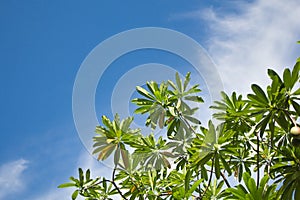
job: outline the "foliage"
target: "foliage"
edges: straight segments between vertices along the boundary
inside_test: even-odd
[[[255,180],[252,178],[248,172],[244,172],[246,173],[243,173],[243,181],[245,185],[244,187],[241,183],[234,188],[227,188],[224,193],[225,199],[231,199],[246,200],[250,199],[254,200],[259,199],[266,199],[270,200],[277,199],[276,192],[276,184],[273,184],[270,186],[267,185],[269,179],[269,175],[265,175],[261,180],[260,183],[257,188]]]
[[[112,121],[105,116],[102,117],[102,125],[96,126],[96,135],[94,139],[94,152],[99,160],[105,160],[112,155],[114,159],[114,167],[111,180],[99,177],[91,179],[89,169],[85,173],[79,168],[79,179],[70,178],[71,182],[62,184],[58,187],[76,187],[71,199],[76,199],[79,194],[88,200],[95,199],[109,199],[116,195],[123,199],[147,199],[151,200],[168,199],[254,199],[300,199],[300,132],[291,134],[289,130],[293,127],[298,127],[297,122],[300,112],[299,98],[300,90],[298,86],[299,78],[300,63],[299,58],[292,69],[286,68],[281,76],[271,69],[267,69],[271,83],[264,89],[256,84],[251,85],[252,92],[245,98],[234,91],[231,95],[221,92],[221,100],[215,101],[211,108],[215,110],[213,117],[221,122],[217,125],[208,121],[208,126],[204,127],[194,114],[198,111],[198,103],[202,103],[203,99],[198,95],[201,91],[198,85],[190,86],[190,72],[182,80],[177,72],[175,82],[169,81],[158,83],[153,81],[147,82],[145,87],[137,86],[136,90],[141,96],[131,101],[138,107],[134,113],[148,115],[145,124],[153,129],[162,129],[166,132],[165,136],[157,137],[152,133],[145,135],[139,130],[129,129],[134,117],[121,120],[117,114]]]

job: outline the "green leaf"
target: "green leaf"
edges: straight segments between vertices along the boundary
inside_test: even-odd
[[[261,128],[260,129],[260,136],[262,137],[263,134],[269,122],[272,115],[270,112],[269,114],[262,119],[257,125],[257,127]]]
[[[102,145],[102,146],[95,148],[92,153],[95,154],[96,154],[102,151],[106,146],[105,147],[106,143],[106,139],[105,142],[101,143],[98,143]],[[96,144],[96,143],[95,142],[95,144]]]
[[[104,160],[111,155],[111,154],[115,149],[116,145],[114,144],[110,144],[106,146],[99,154],[97,159],[100,160]]]
[[[283,76],[283,80],[285,85],[287,89],[291,89],[293,85],[292,80],[292,76],[290,71],[287,67],[284,71]]]
[[[113,126],[111,122],[106,116],[102,116],[102,121],[104,125],[112,131],[114,130],[112,128]]]
[[[176,120],[172,120],[170,124],[168,126],[167,136],[170,137],[175,130],[174,130],[176,126],[177,125]]]
[[[254,180],[250,175],[248,172],[244,172],[246,173],[243,173],[243,180],[247,187],[250,193],[254,194],[256,191],[256,185]]]
[[[131,102],[137,105],[150,105],[150,107],[153,103],[153,100],[146,99],[142,98],[135,98],[131,100]]]
[[[199,84],[197,84],[193,86],[186,92],[184,94],[188,95],[189,94],[197,93],[201,92],[201,89],[197,88],[199,87]]]
[[[258,193],[261,197],[263,193],[265,188],[267,188],[267,184],[269,179],[268,175],[265,175],[260,181],[258,192]]]
[[[222,91],[221,94],[222,97],[224,102],[226,103],[226,108],[228,105],[229,108],[234,109],[234,105],[232,103],[230,99],[226,93]]]
[[[188,85],[188,84],[190,81],[191,80],[190,75],[192,73],[188,72],[185,77],[184,86],[183,90],[185,91]]]
[[[293,87],[298,80],[299,78],[300,65],[300,62],[298,61],[294,66],[292,71],[291,82],[291,83]]]
[[[168,80],[168,84],[175,90],[177,90],[176,86],[172,81]]]
[[[273,81],[277,79],[277,80],[280,86],[282,83],[282,81],[280,77],[274,70],[270,69],[268,69],[268,74],[269,76]]]
[[[253,85],[251,87],[253,91],[260,101],[264,103],[264,104],[268,104],[269,102],[267,97],[263,90],[262,91],[261,87],[255,84],[251,84]]]
[[[176,78],[176,82],[178,89],[180,92],[181,93],[183,93],[182,83],[180,77],[179,78],[179,74],[177,71],[175,76]]]
[[[75,190],[72,195],[72,200],[75,200],[77,198],[79,191],[77,190]]]
[[[151,108],[151,106],[149,105],[145,106],[142,106],[138,108],[134,111],[134,114],[143,114],[149,112],[149,111]]]
[[[90,179],[90,169],[88,169],[85,174],[86,180],[87,181],[91,180]]]
[[[183,98],[186,100],[195,102],[202,103],[205,101],[201,98],[203,97],[197,96],[187,96]]]
[[[187,169],[186,175],[185,178],[185,192],[188,192],[190,184],[192,172],[190,169]]]
[[[195,181],[189,190],[186,196],[187,197],[193,196],[192,195],[193,193],[197,188],[203,181],[203,179],[198,179],[200,180]]]
[[[60,188],[73,187],[77,185],[74,183],[64,183],[62,184],[61,184],[57,187]]]
[[[195,124],[201,124],[200,120],[197,119],[193,117],[185,115],[184,118],[185,118],[189,121]]]
[[[228,163],[227,162],[223,157],[224,156],[220,155],[220,158],[224,167],[230,177],[231,176],[231,172],[232,173]]]
[[[291,103],[292,101],[292,105],[296,112],[299,117],[300,113],[300,106],[297,102],[292,100]]]
[[[177,200],[184,199],[185,195],[186,196],[184,192],[184,188],[182,187],[178,188],[175,188],[177,189],[173,191],[173,198]]]
[[[205,143],[215,144],[217,141],[217,134],[215,130],[215,128],[211,120],[209,122],[209,128],[204,140]]]
[[[139,86],[136,87],[137,92],[146,97],[150,99],[155,100],[155,99],[148,91],[143,88]]]
[[[226,191],[230,193],[234,196],[239,198],[240,200],[244,200],[246,195],[243,191],[239,190],[238,190],[235,188],[227,188]]]
[[[171,167],[171,165],[167,158],[165,156],[161,156],[161,160],[164,162],[162,163],[164,167],[166,167],[170,169]],[[157,168],[160,169],[160,167]],[[162,152],[161,154],[163,154]]]
[[[215,161],[215,174],[217,179],[221,178],[220,177],[221,169],[220,170],[219,156],[217,152],[215,155],[215,159],[214,157]]]
[[[206,168],[205,169],[204,165],[199,166],[201,167],[201,171],[200,169],[201,173],[201,177],[205,180],[208,180],[208,176]]]
[[[158,84],[156,82],[152,81],[146,83],[147,87],[153,95],[154,94],[155,94],[156,91],[159,91]]]
[[[162,111],[159,116],[159,120],[158,125],[159,123],[159,127],[161,130],[164,126],[165,120],[165,110],[162,110]]]
[[[84,181],[84,179],[83,170],[80,168],[78,169],[79,173],[79,179],[80,185],[83,185]]]
[[[120,159],[120,147],[118,146],[115,152],[114,157],[114,164],[116,167],[119,163]]]
[[[266,108],[267,105],[259,99],[260,98],[253,94],[248,94],[247,96],[248,98],[251,102],[254,107],[265,108]]]
[[[238,181],[241,182],[243,175],[243,166],[241,163],[238,167]]]
[[[294,95],[300,95],[300,88],[298,88],[295,92],[291,93]]]
[[[125,150],[121,149],[121,154],[125,169],[128,169],[129,167],[129,161],[130,163],[129,158],[128,154],[129,154],[127,150]]]

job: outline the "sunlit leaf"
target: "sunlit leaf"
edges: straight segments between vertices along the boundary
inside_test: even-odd
[[[73,187],[77,185],[74,183],[64,183],[62,184],[61,184],[57,187],[60,188]]]
[[[72,200],[75,200],[77,198],[79,191],[77,190],[75,190],[72,195],[71,198],[72,196]]]

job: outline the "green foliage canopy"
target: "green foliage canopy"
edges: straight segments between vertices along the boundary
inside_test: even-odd
[[[134,130],[129,127],[134,117],[130,117],[121,120],[117,114],[112,121],[105,116],[102,117],[102,125],[96,126],[96,135],[94,139],[94,153],[101,162],[112,155],[114,159],[114,167],[111,180],[100,177],[92,179],[89,170],[85,172],[79,168],[79,178],[70,177],[71,182],[62,184],[58,187],[76,187],[71,199],[75,199],[80,195],[89,200],[111,199],[115,194],[124,199],[147,199],[151,200],[170,199],[239,199],[243,200],[272,199],[300,199],[300,133],[290,133],[291,127],[298,127],[297,120],[300,114],[299,95],[300,95],[299,80],[300,61],[299,58],[292,69],[286,68],[281,76],[271,69],[267,69],[271,82],[265,89],[256,84],[251,85],[252,92],[245,98],[234,91],[231,95],[221,92],[222,99],[214,102],[211,108],[215,110],[213,117],[221,122],[218,126],[209,121],[207,128],[194,116],[198,109],[196,104],[204,102],[200,94],[199,85],[190,86],[190,72],[182,80],[177,72],[175,82],[169,81],[158,83],[151,81],[146,83],[146,87],[137,86],[137,91],[141,97],[131,100],[137,107],[135,114],[148,115],[145,124],[153,129],[166,129],[165,136],[156,138],[154,134],[143,135],[139,129]],[[232,178],[237,180],[238,184],[232,185]]]

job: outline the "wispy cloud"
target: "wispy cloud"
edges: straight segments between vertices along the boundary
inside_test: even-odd
[[[71,199],[71,195],[74,190],[75,189],[69,188],[65,188],[63,189],[51,189],[35,198],[32,200],[48,200],[63,199],[68,200],[66,199]],[[82,198],[77,198],[77,200],[82,200]]]
[[[211,8],[191,13],[186,16],[198,18],[207,22],[210,29],[208,48],[210,54],[217,65],[225,86],[226,92],[237,91],[243,93],[250,91],[250,84],[254,82],[264,85],[268,82],[266,71],[267,68],[272,68],[280,72],[285,67],[293,65],[295,60],[299,55],[299,48],[295,41],[300,40],[300,25],[299,21],[300,15],[300,8],[297,0],[292,0],[288,2],[275,0],[269,1],[259,0],[251,3],[238,4],[236,8],[239,12],[226,12]]]
[[[24,180],[22,177],[24,170],[26,170],[28,161],[23,159],[18,160],[2,164],[0,167],[0,186],[1,184],[0,191],[0,199],[4,199],[7,196],[15,192],[18,192],[25,188],[23,187],[26,185]]]
[[[78,160],[76,166],[70,166],[71,169],[70,172],[66,172],[67,176],[71,176],[78,177],[78,171],[77,166],[80,166],[84,171],[88,169],[92,170],[91,171],[92,178],[99,177],[103,177],[110,178],[112,169],[106,166],[100,162],[98,161],[90,154],[86,151],[82,151],[80,155],[78,156]],[[64,189],[56,188],[51,188],[43,193],[40,194],[36,196],[33,200],[38,200],[42,199],[44,200],[65,199],[70,199],[73,192],[76,188],[72,188],[62,188]],[[79,200],[83,200],[85,198],[80,197],[76,198]],[[67,179],[63,182],[68,182],[69,180]]]

